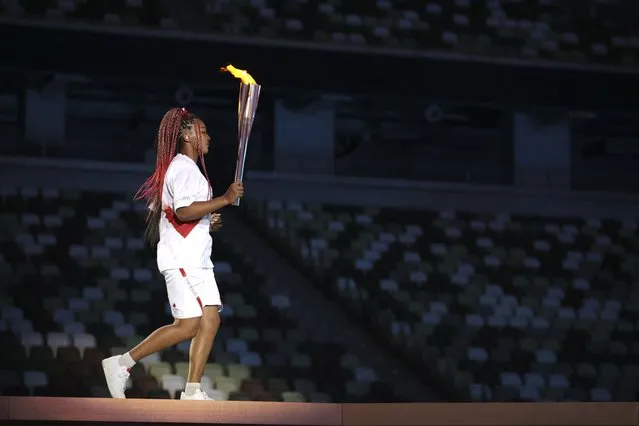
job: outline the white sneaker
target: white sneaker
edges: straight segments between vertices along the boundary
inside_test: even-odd
[[[129,369],[119,363],[121,356],[119,355],[102,360],[102,365],[108,389],[112,397],[121,399],[125,398],[125,392],[127,381],[130,375]]]
[[[213,398],[209,397],[207,393],[200,389],[193,394],[194,395],[188,396],[183,391],[181,394],[180,400],[214,400]]]

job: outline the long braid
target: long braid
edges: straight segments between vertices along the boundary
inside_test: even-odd
[[[182,111],[176,107],[168,111],[162,119],[159,127],[157,139],[157,145],[156,166],[154,172],[141,187],[136,194],[134,200],[146,200],[148,211],[146,222],[145,238],[149,244],[154,245],[159,241],[159,221],[162,211],[162,195],[164,180],[167,170],[172,160],[176,156],[180,129],[182,118]]]
[[[143,184],[134,197],[135,200],[146,200],[148,210],[146,221],[145,238],[149,244],[156,245],[159,240],[159,223],[162,212],[162,199],[165,175],[171,162],[177,153],[181,130],[189,128],[193,123],[197,123],[198,129],[197,135],[199,143],[200,136],[198,118],[195,114],[190,113],[183,108],[171,108],[163,117],[158,130],[156,164],[154,172]],[[212,197],[212,190],[206,167],[202,150],[198,149],[202,167],[210,189],[209,196]]]

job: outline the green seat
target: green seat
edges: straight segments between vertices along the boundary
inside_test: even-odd
[[[209,377],[214,383],[216,378],[220,377],[225,376],[225,374],[223,366],[219,364],[213,363],[209,363],[205,366],[203,375]]]
[[[240,318],[248,319],[255,318],[257,317],[257,313],[256,309],[252,306],[248,305],[244,305],[237,308],[236,313],[236,315]]]
[[[155,378],[160,384],[162,381],[162,376],[167,375],[173,374],[173,370],[170,364],[163,362],[156,362],[148,364],[148,374]]]
[[[239,329],[238,333],[238,337],[243,340],[247,342],[251,342],[258,341],[260,338],[259,334],[257,330],[257,329],[250,327],[243,327]]]
[[[176,362],[174,365],[175,375],[177,375],[186,378],[188,377],[189,363],[187,362]]]
[[[340,357],[340,366],[345,369],[352,370],[358,366],[359,365],[359,361],[357,356],[353,354],[345,354]]]
[[[286,391],[281,393],[281,397],[284,402],[304,402],[306,401],[305,397],[301,393],[293,391]]]
[[[292,356],[291,362],[291,366],[295,368],[300,368],[307,369],[312,367],[312,360],[310,356],[306,354],[301,353],[297,353]]]
[[[240,386],[240,382],[235,378],[230,377],[226,376],[220,376],[215,378],[214,382],[215,388],[220,390],[224,392],[229,395],[233,393],[238,391]]]
[[[228,371],[228,376],[235,379],[239,382],[241,382],[246,379],[250,378],[252,376],[250,367],[240,364],[230,364],[226,366]]]
[[[369,393],[370,389],[370,385],[366,382],[360,382],[352,380],[347,381],[345,385],[346,393],[352,396],[359,397],[364,396]]]

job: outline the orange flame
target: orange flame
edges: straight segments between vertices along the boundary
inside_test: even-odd
[[[229,64],[229,65],[225,67],[221,67],[220,70],[231,73],[234,77],[240,79],[244,84],[251,85],[257,85],[256,81],[253,78],[246,70],[237,69],[233,65]]]

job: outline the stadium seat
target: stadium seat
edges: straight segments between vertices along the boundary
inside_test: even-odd
[[[219,376],[214,379],[215,388],[220,390],[229,395],[239,390],[239,383],[237,379],[232,377],[223,376]]]
[[[516,2],[475,1],[431,2],[426,5],[410,2],[377,1],[353,7],[342,2],[328,1],[314,1],[291,5],[272,0],[260,1],[239,0],[232,2],[219,2],[211,0],[199,0],[183,11],[188,19],[178,19],[160,2],[134,1],[110,3],[62,2],[58,4],[8,2],[3,13],[24,18],[76,22],[90,22],[95,25],[144,27],[174,29],[196,17],[208,25],[209,31],[231,37],[240,35],[280,40],[293,40],[330,46],[345,45],[360,47],[445,52],[467,55],[517,58],[529,60],[549,60],[565,62],[636,65],[639,40],[632,31],[631,21],[623,18],[627,4],[604,2],[586,5],[587,11],[553,2],[543,2],[524,8]],[[90,229],[95,230],[105,226],[104,222],[130,208],[124,204],[112,205],[98,218],[91,218]],[[25,223],[37,223],[34,217],[26,214]],[[637,15],[632,7],[625,12]],[[192,27],[182,27],[187,32]]]
[[[305,398],[301,393],[292,391],[285,391],[287,392],[282,392],[281,397],[284,402],[306,402]]]
[[[0,331],[6,349],[0,356],[3,368],[15,372],[2,377],[0,385],[3,394],[29,394],[47,396],[106,396],[100,362],[105,356],[122,354],[138,343],[156,327],[167,322],[165,288],[159,284],[154,257],[141,238],[144,224],[144,207],[128,201],[128,195],[74,191],[47,191],[46,202],[31,203],[25,200],[44,200],[44,191],[32,188],[14,191],[13,198],[0,198],[0,206],[15,202],[11,210],[3,208],[2,223],[18,224],[1,229],[9,235],[0,263],[22,274],[11,276],[44,279],[49,284],[46,292],[27,292],[28,285],[20,278],[7,282],[7,290],[0,301]],[[297,303],[284,289],[275,296],[259,290],[265,278],[245,262],[240,253],[218,238],[215,245],[215,267],[224,302],[224,324],[217,336],[210,362],[205,368],[202,384],[214,399],[275,401],[282,399],[282,392],[299,392],[304,400],[339,401],[345,399],[345,382],[357,375],[363,380],[369,375],[361,364],[340,365],[339,358],[348,351],[339,345],[322,343],[296,327],[289,315]],[[175,347],[145,358],[132,368],[126,391],[128,397],[174,398],[187,376],[189,341]],[[34,228],[27,233],[21,226],[22,221]],[[324,377],[330,377],[330,383],[324,383]]]
[[[173,397],[175,396],[177,392],[183,391],[186,383],[185,377],[177,375],[166,374],[162,376],[162,387],[167,390],[170,396]]]
[[[274,240],[284,256],[301,267],[327,296],[335,299],[384,345],[391,346],[398,356],[417,369],[429,362],[443,382],[449,382],[464,399],[506,401],[615,400],[622,369],[633,367],[629,337],[638,324],[629,312],[637,312],[639,293],[629,284],[639,271],[628,267],[625,255],[636,245],[636,227],[616,221],[575,218],[550,218],[449,211],[427,211],[415,212],[366,207],[306,205],[301,203],[272,201],[245,203],[246,212],[258,229]],[[341,367],[351,372],[352,379],[345,383],[347,398],[353,401],[369,393],[376,382],[376,373],[347,353],[339,359]],[[625,398],[636,395],[639,387],[628,383],[622,392]],[[295,355],[291,364],[300,365],[299,355]],[[266,356],[266,364],[279,362]]]

